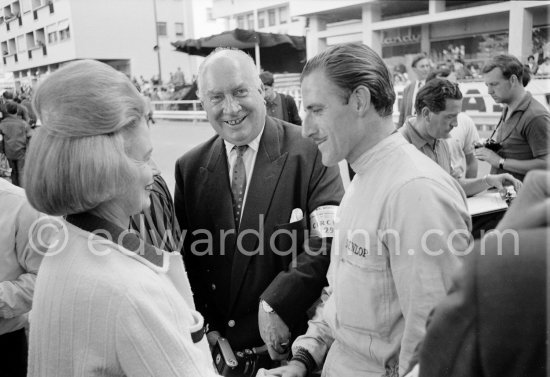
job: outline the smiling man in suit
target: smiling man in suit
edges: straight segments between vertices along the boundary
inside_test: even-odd
[[[264,343],[268,346],[269,356],[259,357],[260,366],[273,365],[270,360],[285,358],[291,340],[305,331],[307,318],[306,312],[319,297],[326,282],[331,240],[330,229],[317,229],[309,234],[304,232],[315,225],[329,222],[344,193],[338,167],[327,168],[321,164],[321,156],[314,143],[302,138],[300,127],[267,116],[261,80],[252,59],[242,51],[222,49],[212,53],[199,68],[198,93],[209,120],[217,135],[184,155],[177,161],[175,201],[176,214],[184,234],[184,257],[198,310],[202,312],[209,326],[208,340],[213,347],[220,335],[227,338],[235,351],[259,347]],[[291,220],[298,211],[303,213]]]

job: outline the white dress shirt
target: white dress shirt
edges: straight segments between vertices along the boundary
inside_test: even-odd
[[[243,155],[243,160],[245,168],[246,174],[246,187],[244,196],[243,201],[243,208],[241,212],[241,219],[246,204],[246,200],[251,178],[255,163],[257,154],[259,148],[260,140],[265,128],[265,124],[258,136],[249,143],[247,149]],[[231,172],[235,165],[237,157],[237,151],[233,149],[235,145],[225,140],[224,141],[228,162],[228,173],[230,181],[230,184],[232,184],[232,176]]]

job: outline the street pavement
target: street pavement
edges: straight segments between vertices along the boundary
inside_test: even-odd
[[[174,170],[177,159],[189,150],[212,137],[215,133],[208,122],[197,122],[178,120],[156,120],[156,124],[151,124],[151,135],[153,146],[153,158],[173,194],[175,186]]]

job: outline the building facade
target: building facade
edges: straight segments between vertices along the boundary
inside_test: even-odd
[[[296,17],[291,15],[293,1],[269,0],[213,0],[213,16],[214,18],[223,20],[224,30],[231,30],[237,28],[251,30],[256,30],[261,32],[276,33],[303,36],[305,35],[305,17]]]
[[[2,56],[0,63],[4,72],[12,72],[16,86],[32,85],[62,65],[78,59],[94,59],[102,61],[131,76],[148,80],[161,75],[163,82],[168,82],[171,74],[181,67],[188,82],[196,72],[200,59],[174,50],[170,43],[180,39],[195,38],[194,25],[198,12],[192,7],[198,2],[191,0],[0,0],[0,49]],[[205,19],[202,26],[210,22]],[[204,18],[207,10],[202,10]]]
[[[307,57],[311,57],[331,45],[346,42],[361,42],[370,46],[381,55],[390,67],[401,63],[408,67],[413,56],[422,52],[428,54],[436,65],[459,56],[465,63],[479,66],[492,55],[499,53],[510,53],[524,60],[530,55],[550,56],[550,1],[527,1],[493,0],[488,1],[462,0],[340,0],[336,1],[318,0],[292,0],[288,1],[266,0],[214,0],[214,17],[224,19],[226,31],[237,27],[262,31],[303,35],[307,37]]]
[[[333,44],[344,42],[362,42],[370,46],[379,53],[390,67],[399,64],[405,64],[408,68],[413,55],[423,52],[429,55],[435,65],[459,57],[469,64],[481,66],[490,56],[500,53],[510,53],[525,61],[530,54],[550,56],[550,20],[549,15],[550,1],[502,1],[422,0],[416,1],[358,0],[356,1],[318,1],[308,2],[296,1],[296,6],[292,8],[293,16],[303,16],[308,18],[308,27],[306,32],[308,44],[308,56],[312,56]]]

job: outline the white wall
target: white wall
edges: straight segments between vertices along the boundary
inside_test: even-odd
[[[248,13],[254,13],[255,25],[254,29],[262,32],[288,34],[292,35],[301,36],[305,35],[305,18],[293,16],[291,9],[293,6],[294,1],[290,0],[240,0],[236,1],[228,0],[213,0],[213,11],[214,17],[225,19],[225,30],[230,30],[238,27],[236,16]],[[258,25],[258,21],[257,16],[259,12],[274,8],[276,9],[282,7],[288,7],[288,22],[281,24],[278,19],[278,11],[276,14],[276,24],[272,26],[265,26],[260,29]],[[266,17],[266,25],[267,23],[267,14]],[[316,1],[312,1],[314,4]],[[291,19],[294,17],[294,21]],[[303,0],[298,1],[303,2]]]
[[[92,7],[88,1],[78,0],[71,3],[74,22],[74,37],[77,42],[77,57],[82,58],[109,59],[130,59],[132,75],[138,78],[142,75],[146,80],[158,74],[158,63],[157,52],[153,49],[156,44],[155,31],[156,25],[154,15],[153,0],[142,0],[138,2],[134,0],[94,0]],[[181,67],[186,77],[190,77],[192,73],[187,55],[175,51],[171,43],[181,38],[175,35],[175,22],[184,22],[184,39],[185,37],[185,2],[181,0],[157,0],[157,22],[167,22],[167,36],[159,36],[159,44],[161,60],[162,78],[165,83],[169,81],[169,74],[176,71],[177,67]]]
[[[508,14],[506,13],[502,13],[498,14],[492,15],[490,17],[484,16],[452,20],[448,20],[444,22],[430,24],[430,37],[433,41],[434,38],[445,39],[459,38],[464,35],[479,34],[497,31],[507,31],[509,27]]]
[[[284,0],[217,0],[213,0],[213,13],[215,18],[226,17],[236,14],[248,12],[254,9],[258,9],[272,7],[278,5],[283,5],[289,2]]]
[[[290,0],[290,12],[291,16],[307,15],[310,14],[328,11],[330,10],[343,8],[351,6],[373,2],[377,0],[297,0]]]
[[[188,22],[189,27],[190,25],[189,35],[186,35],[184,39],[196,39],[220,33],[226,30],[223,19],[213,20],[208,20],[207,8],[213,8],[212,0],[190,0],[188,2],[192,12],[192,22]],[[181,67],[184,72],[190,72],[185,74],[187,82],[190,82],[193,76],[197,74],[199,65],[204,59],[203,57],[187,55],[187,54],[179,52],[177,53],[180,58],[187,57],[186,63],[181,63],[186,65]]]

